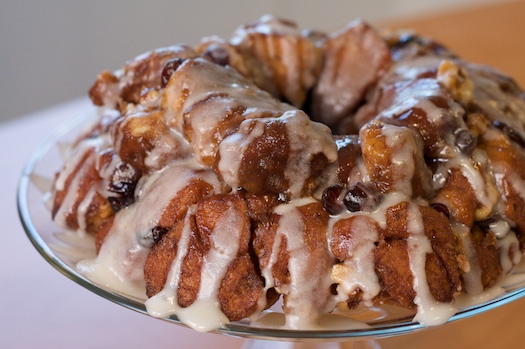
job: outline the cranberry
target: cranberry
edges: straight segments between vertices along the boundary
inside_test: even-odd
[[[140,235],[136,238],[138,238],[138,242],[143,246],[147,248],[151,248],[152,247],[159,242],[164,235],[169,231],[169,228],[159,226],[155,226],[148,232],[144,235]]]
[[[128,197],[124,196],[122,197],[108,197],[108,202],[109,202],[112,209],[116,212],[117,212],[126,207],[134,203],[134,201],[135,201],[133,197]]]
[[[147,236],[151,236],[151,237],[154,242],[154,243],[158,243],[160,240],[169,230],[168,228],[159,226],[155,226],[155,227],[151,229]]]
[[[321,200],[323,208],[325,211],[332,215],[336,215],[342,212],[344,208],[341,201],[341,195],[343,191],[343,186],[336,184],[325,189],[322,195],[322,200]]]
[[[173,74],[177,69],[183,62],[184,60],[180,58],[173,58],[166,63],[163,69],[161,76],[161,88],[165,88],[168,84],[169,80]]]
[[[208,48],[204,54],[204,57],[208,58],[211,61],[219,65],[224,66],[228,65],[229,63],[229,54],[226,48],[222,46],[218,45],[213,45]]]
[[[369,188],[362,182],[356,182],[348,191],[343,200],[343,202],[346,207],[348,211],[353,212],[372,209],[377,205],[379,201],[379,197],[373,193],[373,191]]]
[[[441,203],[431,203],[430,206],[431,207],[435,210],[443,214],[448,218],[450,218],[450,212],[447,206]]]
[[[516,143],[522,147],[525,148],[525,140],[520,134],[510,127],[504,123],[499,121],[495,121],[494,120],[493,125],[500,130],[512,141]]]
[[[459,129],[454,133],[455,137],[455,144],[461,152],[468,156],[472,155],[477,145],[477,140],[468,130],[464,129]]]
[[[137,183],[141,176],[141,172],[128,163],[123,162],[117,165],[110,179],[110,182],[108,186],[108,190],[114,193],[121,194],[122,196],[131,197],[134,195],[134,191]]]
[[[134,203],[135,199],[135,195],[134,194],[137,183],[141,176],[141,172],[128,163],[123,162],[116,166],[115,170],[110,178],[110,182],[107,188],[109,191],[120,195],[119,196],[113,197],[108,197],[108,200],[113,210],[116,212]]]

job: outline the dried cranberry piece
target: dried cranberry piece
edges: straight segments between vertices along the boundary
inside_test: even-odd
[[[165,88],[168,84],[169,80],[173,74],[177,69],[184,61],[182,58],[173,58],[166,63],[163,69],[161,76],[161,88]]]
[[[454,133],[455,137],[455,144],[462,153],[468,156],[472,155],[477,145],[477,139],[468,130],[464,129],[459,129]]]
[[[348,191],[343,200],[343,202],[349,212],[354,212],[373,209],[378,203],[380,198],[368,187],[364,183],[360,182],[356,182]]]
[[[116,212],[117,212],[126,207],[134,203],[134,201],[135,201],[133,197],[129,197],[123,196],[121,197],[108,197],[108,202],[109,202],[112,209]]]
[[[336,184],[325,189],[322,195],[322,199],[321,200],[323,208],[325,211],[332,215],[337,215],[343,211],[344,207],[341,201],[341,195],[343,191],[343,186]]]
[[[140,245],[141,245],[147,248],[151,248],[160,241],[163,236],[169,231],[169,228],[160,226],[155,226],[149,231],[144,235],[140,234],[138,234],[137,239]]]
[[[152,238],[155,243],[159,242],[160,240],[164,235],[164,234],[168,232],[169,230],[168,228],[159,226],[154,226],[156,227],[152,228],[149,234],[151,234]]]
[[[115,170],[110,178],[110,182],[107,187],[108,191],[118,194],[120,196],[112,197],[108,197],[108,200],[113,210],[116,212],[134,203],[135,199],[135,195],[134,194],[137,183],[141,176],[141,172],[128,163],[122,162],[116,166]]]
[[[499,121],[495,121],[494,120],[493,125],[500,130],[512,141],[516,143],[522,147],[525,148],[525,140],[520,134],[510,127],[504,123]]]
[[[217,45],[211,45],[205,52],[203,56],[213,62],[219,65],[224,66],[228,65],[230,59],[229,54],[225,47],[224,47]]]
[[[151,247],[159,242],[164,235],[169,231],[169,228],[160,226],[155,226],[145,235],[142,238],[140,242],[143,246],[147,247]]]
[[[430,206],[431,207],[435,210],[443,214],[448,218],[450,218],[450,212],[447,206],[441,203],[431,203]]]
[[[128,163],[122,162],[117,165],[110,179],[110,182],[108,186],[108,190],[114,193],[120,194],[124,196],[131,197],[134,195],[134,191],[137,183],[141,176],[141,172],[130,164]]]

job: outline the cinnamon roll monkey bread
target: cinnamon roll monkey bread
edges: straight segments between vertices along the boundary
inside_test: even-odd
[[[336,32],[301,31],[294,23],[269,16],[238,28],[230,39],[207,37],[194,47],[182,44],[155,50],[137,57],[116,72],[102,71],[88,93],[99,110],[100,117],[69,149],[64,166],[55,177],[52,198],[52,216],[61,227],[95,236],[97,258],[79,263],[80,270],[97,282],[145,299],[149,314],[160,317],[176,315],[182,322],[202,331],[248,317],[254,319],[281,297],[286,329],[314,329],[320,316],[344,306],[392,304],[415,311],[415,320],[427,326],[443,323],[458,310],[454,301],[461,292],[475,296],[494,285],[520,261],[525,245],[525,95],[512,79],[488,67],[468,63],[437,42],[414,34],[380,31],[359,20]]]

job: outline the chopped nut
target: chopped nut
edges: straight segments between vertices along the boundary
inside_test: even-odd
[[[345,280],[347,275],[353,272],[353,269],[349,266],[345,264],[340,263],[333,266],[332,271],[332,280],[337,283],[342,284]]]
[[[473,83],[468,76],[465,70],[463,69],[455,63],[449,60],[443,60],[439,66],[438,70],[437,79],[445,88],[447,88],[454,99],[461,104],[466,105],[470,103],[473,99],[473,95],[474,87]]]

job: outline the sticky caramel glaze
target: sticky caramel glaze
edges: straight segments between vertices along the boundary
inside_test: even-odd
[[[445,184],[438,192],[433,201],[444,204],[448,209],[453,220],[471,228],[474,223],[474,213],[478,203],[474,190],[469,183],[467,178],[457,169],[452,169],[448,176]]]
[[[158,227],[159,219],[165,214],[170,216],[172,222],[177,212],[166,212],[171,208],[170,204],[175,197],[183,204],[190,205],[198,196],[195,188],[187,189],[188,185],[201,181],[208,183],[213,190],[210,194],[219,192],[223,188],[211,170],[203,170],[191,163],[182,164],[172,163],[161,171],[143,177],[139,182],[135,191],[136,201],[127,207],[119,210],[114,219],[112,225],[106,235],[96,259],[84,261],[78,265],[80,270],[96,281],[115,289],[128,289],[128,293],[138,296],[144,293],[144,281],[143,266],[150,250],[158,241],[163,229],[172,227]],[[184,207],[177,210],[183,210],[188,208]],[[204,187],[203,194],[207,192]]]
[[[500,251],[498,251],[497,239],[494,233],[490,231],[485,233],[478,225],[472,229],[471,237],[472,243],[476,251],[477,259],[481,273],[480,281],[483,288],[488,288],[495,284],[498,281],[503,270],[500,260]]]
[[[89,91],[89,95],[94,104],[99,106],[116,107],[122,103],[140,103],[141,97],[145,90],[154,89],[160,89],[162,71],[167,62],[174,58],[182,58],[184,59],[197,56],[195,52],[191,47],[185,45],[176,45],[174,46],[153,50],[135,58],[126,64],[122,70],[118,71],[114,74],[107,71],[102,72],[97,78],[96,82]]]
[[[520,243],[520,248],[523,248],[525,243],[525,219],[522,213],[525,208],[525,159],[524,150],[509,140],[500,130],[485,127],[480,129],[483,133],[480,137],[479,147],[485,151],[490,160],[498,189],[501,192],[502,202],[500,203],[503,216],[507,217],[515,227]],[[482,120],[486,123],[488,121]]]
[[[406,308],[417,310],[417,319],[426,325],[436,324],[452,315],[456,311],[451,304],[455,293],[461,290],[460,272],[457,261],[459,254],[456,249],[458,242],[446,216],[431,207],[418,205],[397,194],[389,194],[376,210],[341,215],[332,219],[328,230],[331,249],[339,263],[333,266],[332,276],[339,286],[337,290],[339,299],[348,303],[351,307],[362,301],[369,305],[386,302],[398,304]],[[433,309],[434,319],[428,316],[429,309]]]
[[[229,134],[233,132],[243,120],[254,118],[278,117],[286,111],[294,108],[273,98],[266,92],[260,89],[231,68],[220,66],[203,59],[199,58],[186,61],[173,73],[165,90],[162,99],[161,108],[166,111],[165,117],[168,125],[177,132],[184,135],[190,142],[196,159],[204,164],[209,165],[213,164],[219,143]]]
[[[358,162],[362,155],[360,140],[358,135],[346,135],[342,136],[334,136],[334,140],[336,144],[337,148],[338,159],[337,176],[339,183],[348,183],[348,179],[352,170],[358,166]]]
[[[114,156],[113,152],[104,152],[104,139],[94,139],[82,140],[70,155],[70,162],[55,178],[55,189],[52,200],[52,215],[54,220],[72,229],[94,234],[112,217],[114,213],[109,204],[105,187],[104,171],[107,167],[111,167],[111,163]]]
[[[182,133],[190,143],[197,160],[206,165],[212,165],[222,180],[235,190],[241,188],[256,194],[267,192],[284,192],[293,197],[310,194],[319,184],[315,180],[324,166],[337,160],[337,150],[328,127],[311,121],[305,113],[275,99],[233,70],[223,67],[202,59],[186,60],[173,74],[165,91],[162,104],[167,110],[168,124],[177,131]]]
[[[423,154],[423,145],[418,134],[409,128],[390,125],[386,125],[380,122],[372,122],[365,125],[360,131],[361,147],[363,154],[363,160],[373,188],[383,193],[394,192],[402,192],[408,195],[427,197],[432,193],[433,188],[429,185],[431,174],[426,165]]]
[[[447,156],[446,151],[451,152],[450,145],[454,141],[449,137],[457,129],[466,129],[465,125],[462,119],[465,111],[459,104],[452,99],[447,90],[441,85],[437,74],[438,68],[444,58],[429,56],[423,56],[400,61],[395,63],[391,70],[381,79],[375,88],[369,102],[357,112],[353,121],[355,125],[349,127],[359,129],[372,119],[376,119],[386,123],[415,129],[421,136],[425,147],[425,156],[434,158]]]
[[[226,138],[220,144],[215,169],[224,181],[233,188],[243,188],[252,193],[258,194],[266,192],[286,193],[292,198],[311,195],[320,184],[318,178],[325,166],[337,160],[337,153],[335,144],[328,128],[321,124],[312,122],[303,111],[288,111],[278,118],[249,119],[241,123],[237,131]]]
[[[284,310],[286,314],[286,326],[290,328],[315,328],[320,315],[331,311],[336,306],[336,300],[332,290],[331,270],[334,260],[327,246],[326,231],[328,220],[328,216],[322,208],[321,204],[310,199],[301,199],[289,204],[277,206],[269,221],[258,228],[255,233],[254,250],[259,260],[262,275],[266,283],[265,289],[275,288],[279,294],[284,295]]]
[[[348,305],[394,303],[417,311],[415,320],[429,326],[443,323],[455,312],[453,297],[460,289],[477,296],[519,262],[525,245],[525,198],[524,141],[525,105],[519,87],[497,72],[463,62],[440,45],[420,38],[383,37],[363,22],[356,22],[333,34],[314,36],[300,33],[294,24],[266,17],[258,22],[241,27],[230,41],[211,37],[195,49],[182,45],[141,55],[114,74],[103,72],[90,92],[95,104],[103,104],[101,121],[72,145],[64,167],[55,180],[53,216],[58,223],[70,229],[96,234],[97,258],[80,262],[78,268],[95,282],[137,297],[150,297],[146,304],[149,314],[161,317],[176,315],[182,322],[199,330],[212,330],[236,318],[256,317],[282,293],[287,327],[297,329],[317,328],[320,315],[331,312],[339,301]],[[314,113],[310,116],[285,101]],[[331,128],[311,119],[324,120]]]
[[[266,296],[264,289],[264,282],[250,256],[249,245],[251,238],[250,221],[245,200],[235,195],[215,195],[202,200],[197,204],[195,212],[176,226],[154,247],[145,264],[145,276],[148,296],[153,297],[151,304],[164,297],[175,297],[178,307],[188,308],[197,302],[207,301],[210,296],[216,300],[221,311],[231,320],[239,320],[249,316],[260,309],[261,298]],[[178,254],[180,262],[180,272],[177,283],[166,283],[169,273],[178,274],[170,268]],[[190,233],[189,240],[191,248],[186,251],[177,248],[182,234]],[[161,290],[163,295],[156,296]]]
[[[174,160],[189,157],[191,153],[188,148],[187,142],[177,134],[170,131],[165,122],[163,111],[156,110],[151,112],[139,111],[127,115],[117,120],[112,128],[113,132],[112,136],[115,141],[115,148],[117,149],[119,157],[124,161],[145,174],[154,170],[158,170],[164,167],[170,162]]]
[[[418,208],[422,221],[424,234],[432,246],[431,252],[426,254],[426,261],[425,266],[427,281],[430,293],[435,300],[446,303],[451,302],[455,292],[461,289],[459,277],[459,271],[457,267],[455,248],[457,242],[452,230],[447,222],[448,220],[446,216],[430,207],[426,206],[419,206]],[[388,246],[390,240],[409,240],[414,232],[410,227],[409,204],[404,202],[387,209],[386,213],[388,229],[381,232],[378,255],[388,258],[386,254],[381,252],[382,239]],[[395,261],[390,260],[391,265],[396,270]],[[379,271],[379,275],[380,281],[385,274]],[[389,255],[390,258],[397,259],[396,255]],[[402,295],[410,294],[410,292],[401,292]],[[408,257],[412,258],[410,248]],[[405,296],[401,296],[401,299],[405,300]],[[381,269],[379,265],[376,269]]]

